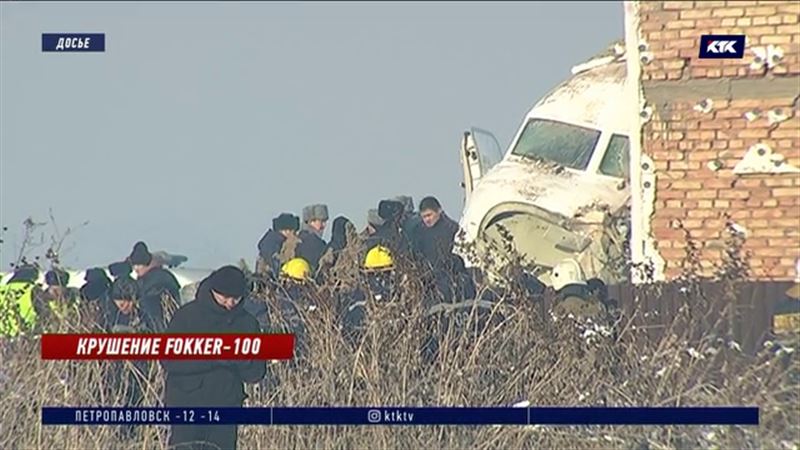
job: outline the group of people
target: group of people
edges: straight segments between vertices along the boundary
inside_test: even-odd
[[[0,334],[9,338],[30,332],[57,332],[78,321],[81,311],[94,311],[90,324],[108,333],[154,332],[177,333],[227,333],[290,332],[296,335],[295,359],[302,362],[306,354],[306,321],[309,311],[332,307],[340,321],[346,340],[356,345],[369,321],[370,307],[393,301],[398,290],[399,273],[414,275],[423,285],[423,306],[434,310],[443,304],[455,305],[473,301],[465,310],[492,300],[484,294],[477,295],[473,274],[466,269],[463,260],[452,252],[459,225],[446,214],[435,196],[421,199],[417,212],[409,196],[380,201],[377,208],[368,212],[368,225],[360,233],[349,219],[340,216],[333,220],[330,242],[322,238],[329,219],[327,205],[310,205],[303,209],[302,218],[286,212],[273,219],[272,226],[259,241],[256,269],[250,274],[235,266],[222,266],[199,283],[193,301],[179,305],[180,285],[170,271],[152,254],[144,242],[137,242],[125,260],[109,265],[110,279],[101,267],[87,270],[84,284],[78,291],[67,287],[70,275],[56,268],[46,273],[46,288],[37,288],[38,268],[27,265],[19,266],[9,282],[0,286]],[[233,407],[243,405],[245,383],[258,383],[267,373],[265,361],[161,361],[166,377],[164,407],[201,406]],[[190,442],[204,441],[222,448],[236,448],[236,426],[183,426],[173,426],[169,444],[179,447]],[[124,400],[127,405],[138,406],[144,395],[133,378],[146,379],[151,371],[148,362],[136,362],[132,371],[112,373],[111,387],[118,385],[121,377],[130,377]],[[431,337],[420,350],[427,361],[435,357],[438,347],[431,322]],[[531,290],[540,291],[545,287],[532,278]],[[317,287],[329,289],[321,295]]]
[[[0,316],[0,336],[11,338],[24,334],[76,330],[78,326],[111,332],[161,332],[165,327],[163,296],[176,300],[180,298],[180,286],[174,275],[151,253],[145,243],[139,242],[134,245],[132,252],[124,260],[110,264],[107,271],[99,267],[91,268],[86,271],[83,286],[79,289],[70,288],[70,273],[55,267],[44,274],[45,284],[42,288],[37,282],[41,272],[36,265],[24,264],[17,266],[7,283],[0,285],[0,302],[3,312]]]
[[[348,218],[341,216],[333,219],[330,242],[326,242],[322,237],[329,220],[328,207],[323,204],[310,205],[302,209],[302,218],[290,213],[284,213],[273,219],[272,226],[261,239],[258,244],[259,257],[256,266],[257,273],[275,278],[280,276],[283,265],[296,257],[308,264],[313,278],[318,282],[323,280],[328,270],[335,265],[339,255],[345,248],[358,242],[366,251],[379,245],[389,248],[395,255],[409,257],[434,267],[444,264],[451,265],[452,251],[456,234],[459,228],[458,224],[445,213],[439,201],[433,196],[422,199],[417,213],[412,197],[401,196],[394,199],[380,201],[378,208],[368,211],[367,227],[359,233]]]

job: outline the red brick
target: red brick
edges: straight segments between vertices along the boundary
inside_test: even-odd
[[[727,189],[731,188],[732,181],[728,180],[716,178],[710,178],[702,181],[702,185],[704,188],[719,189]]]
[[[673,21],[668,21],[664,27],[669,30],[672,29],[680,29],[695,28],[695,20],[675,20]]]
[[[774,26],[759,26],[755,27],[748,27],[747,32],[748,37],[753,36],[773,35],[776,34],[776,30]]]
[[[694,191],[690,191],[686,193],[686,198],[691,199],[714,199],[718,197],[717,191],[715,190],[704,189],[702,190]]]
[[[759,199],[759,201],[766,199],[769,199],[772,195],[771,189],[767,188],[749,188],[750,198]]]
[[[780,209],[768,208],[770,209],[759,209],[752,211],[752,218],[760,218],[777,219],[783,217],[783,211]]]
[[[657,152],[653,152],[652,157],[656,160],[676,161],[683,160],[683,156],[680,152],[672,151],[659,151]]]
[[[696,210],[691,210],[687,213],[689,218],[705,219],[708,218],[715,218],[719,217],[719,211],[712,210],[708,209],[698,209]]]
[[[700,129],[726,130],[731,128],[730,121],[726,120],[719,119],[715,120],[706,120],[700,122]],[[716,132],[716,137],[720,138],[720,132]],[[727,139],[727,136],[723,137]]]
[[[717,158],[717,152],[713,151],[695,151],[688,154],[689,161],[709,161]]]
[[[753,25],[766,25],[768,21],[767,19],[769,18],[765,17],[754,17],[752,21]]]
[[[739,138],[752,138],[761,139],[769,137],[769,130],[762,128],[754,128],[752,129],[745,129],[740,131],[738,135]],[[780,130],[776,130],[772,132],[775,133]],[[784,137],[783,135],[779,137]]]
[[[668,259],[682,259],[685,255],[685,251],[681,249],[664,249],[659,252],[663,258]]]
[[[717,208],[729,208],[730,206],[730,201],[726,200],[714,200],[714,207]]]
[[[779,13],[786,13],[796,15],[800,15],[800,3],[792,2],[787,2],[782,4],[777,5],[776,8]]]
[[[798,15],[794,14],[786,14],[788,15],[783,15],[781,16],[783,25],[784,24],[794,24],[798,23],[799,19]]]
[[[713,16],[718,17],[739,17],[743,16],[745,12],[743,8],[721,8],[719,9],[714,9],[712,12]]]
[[[696,20],[695,26],[697,31],[702,35],[702,30],[714,28],[722,26],[722,20],[724,19],[718,18],[710,18],[704,19]],[[787,21],[783,23],[788,23]]]
[[[779,219],[774,219],[770,221],[770,224],[775,227],[798,228],[800,228],[800,219],[796,218],[791,219],[785,218]]]
[[[687,9],[680,11],[680,19],[703,19],[711,17],[712,9]]]
[[[773,196],[778,197],[795,197],[800,196],[800,189],[796,188],[774,188],[773,191]]]
[[[693,9],[695,1],[664,1],[662,4],[662,8],[665,10],[682,10]]]
[[[663,29],[665,22],[652,20],[648,20],[641,23],[640,28],[641,32],[651,32],[657,31]],[[648,41],[652,42],[662,38],[659,36],[652,36],[648,33]]]
[[[791,238],[776,238],[774,239],[768,239],[769,246],[781,248],[785,252],[789,248],[798,246],[798,240]],[[783,254],[778,256],[783,256],[785,253]]]
[[[727,189],[719,191],[719,199],[748,199],[750,196],[749,192],[744,190]]]
[[[691,190],[700,189],[704,186],[700,181],[688,180],[682,180],[678,181],[671,182],[673,188],[683,190]]]
[[[751,219],[746,222],[745,227],[749,229],[764,228],[768,226],[769,226],[769,221],[762,219]]]
[[[770,187],[778,187],[793,186],[793,179],[789,178],[768,178],[762,181],[764,185]]]
[[[782,128],[778,128],[769,133],[769,137],[773,139],[792,138],[796,138],[798,134],[797,130]],[[744,130],[741,132],[752,131],[756,131],[754,130]],[[767,137],[766,135],[760,137]],[[762,130],[766,132],[768,130]]]
[[[745,8],[745,16],[768,16],[773,15],[777,13],[777,8],[770,6],[760,6],[756,7],[751,7]]]
[[[782,23],[782,18],[776,15],[774,16],[767,17],[767,24],[772,25],[778,25]]]
[[[791,36],[787,34],[780,35],[768,35],[760,37],[759,42],[762,45],[769,45],[767,44],[779,45],[790,44],[792,40]],[[780,66],[773,69],[773,73],[776,73],[776,69],[783,68],[785,69],[785,66],[781,67]],[[782,33],[779,29],[777,33]]]
[[[757,178],[741,178],[736,180],[734,187],[742,187],[751,188],[760,187],[764,185],[765,180]]]
[[[686,192],[682,191],[674,190],[667,190],[665,191],[656,191],[656,198],[661,199],[667,200],[674,199],[681,199],[686,198]]]

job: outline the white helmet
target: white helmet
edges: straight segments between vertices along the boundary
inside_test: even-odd
[[[571,284],[586,285],[585,276],[578,262],[572,259],[567,259],[556,264],[551,273],[551,283],[553,288],[557,291],[561,290],[564,287]]]

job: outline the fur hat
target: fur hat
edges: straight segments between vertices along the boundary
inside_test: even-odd
[[[323,204],[315,204],[304,207],[302,212],[303,218],[303,222],[306,223],[312,220],[320,220],[325,221],[329,220],[329,214],[327,205]]]
[[[382,200],[379,204],[378,211],[378,215],[385,221],[392,221],[396,220],[400,218],[402,214],[404,209],[403,204],[397,201],[391,200]]]
[[[401,195],[394,198],[392,200],[402,203],[404,208],[404,213],[410,214],[414,212],[414,204],[412,196]]]
[[[282,213],[277,217],[273,219],[272,226],[273,230],[276,231],[289,230],[298,231],[300,227],[300,221],[299,217],[293,215],[288,213]]]

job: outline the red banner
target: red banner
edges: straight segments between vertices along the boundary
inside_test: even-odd
[[[294,342],[294,334],[262,334],[242,335],[220,334],[58,334],[46,334],[41,336],[41,358],[45,360],[232,360],[284,360],[293,358]]]

